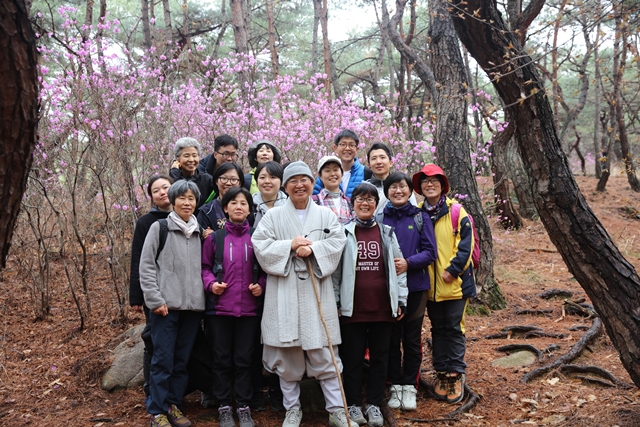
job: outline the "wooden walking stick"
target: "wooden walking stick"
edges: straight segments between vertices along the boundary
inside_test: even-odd
[[[344,387],[342,381],[338,365],[333,348],[329,331],[328,326],[324,318],[319,290],[318,286],[316,282],[313,268],[309,257],[306,257],[306,262],[311,278],[317,302],[321,320],[327,337],[329,349],[334,367],[336,371],[344,407],[347,422],[347,426],[350,426],[350,420]]]

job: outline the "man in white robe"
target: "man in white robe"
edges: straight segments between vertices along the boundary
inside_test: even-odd
[[[339,358],[337,345],[341,343],[337,306],[334,294],[331,276],[339,264],[346,239],[344,230],[331,210],[318,206],[310,199],[313,189],[314,177],[309,167],[304,162],[293,162],[285,169],[283,178],[284,186],[289,198],[283,206],[270,209],[260,222],[252,237],[256,257],[264,271],[268,274],[262,322],[263,362],[266,369],[279,375],[284,407],[288,410],[282,427],[299,427],[302,415],[300,408],[300,381],[305,373],[319,381],[324,394],[330,425],[334,427],[349,427],[344,409],[340,390],[339,375],[333,364],[310,275],[314,274],[319,290],[323,315],[326,322],[338,365],[341,371],[342,364]],[[311,261],[312,271],[308,267],[307,260]],[[358,427],[352,420],[349,426]]]

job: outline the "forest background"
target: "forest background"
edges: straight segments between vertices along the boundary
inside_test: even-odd
[[[77,331],[86,330],[98,316],[118,328],[128,323],[128,262],[134,221],[149,208],[144,185],[151,173],[166,172],[173,157],[172,142],[184,135],[195,137],[211,153],[214,136],[224,132],[237,136],[244,151],[256,139],[270,139],[282,149],[286,160],[306,160],[311,166],[331,150],[333,134],[345,127],[361,135],[360,159],[371,142],[382,141],[393,147],[395,168],[411,174],[430,161],[441,163],[452,177],[453,190],[478,220],[484,255],[478,283],[484,288],[477,303],[494,310],[506,307],[494,274],[490,221],[507,230],[519,230],[524,220],[536,220],[539,214],[530,178],[505,111],[513,106],[496,94],[495,85],[508,74],[479,66],[459,41],[443,50],[437,44],[451,33],[438,33],[440,21],[459,2],[363,1],[356,2],[223,0],[218,2],[89,0],[73,2],[35,1],[26,5],[37,38],[40,96],[38,139],[8,259],[28,285],[33,318],[44,321],[51,317],[52,284],[62,278],[77,313]],[[610,174],[626,176],[633,191],[640,191],[635,172],[640,143],[638,139],[638,88],[640,78],[638,10],[632,1],[508,1],[495,5],[539,75],[542,87],[520,92],[520,105],[542,93],[553,108],[553,125],[573,173],[591,175],[599,191],[605,191]],[[350,22],[360,22],[361,12],[374,18],[369,27],[360,25],[332,39],[329,24],[334,16],[348,14]],[[90,277],[107,266],[110,297],[95,301]],[[461,75],[441,71],[451,61],[464,71]],[[486,177],[490,191],[478,191],[476,177]],[[465,12],[463,19],[480,19],[479,9]],[[458,121],[452,121],[448,109],[458,109]]]

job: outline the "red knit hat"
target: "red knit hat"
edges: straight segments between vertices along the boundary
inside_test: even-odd
[[[443,184],[442,194],[447,194],[450,188],[448,179],[441,168],[434,164],[426,164],[420,171],[413,175],[412,180],[413,185],[414,189],[421,189],[420,180],[425,177],[432,176],[438,176],[442,178]]]

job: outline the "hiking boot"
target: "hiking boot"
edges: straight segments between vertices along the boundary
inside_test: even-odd
[[[303,414],[300,408],[292,408],[287,411],[285,417],[282,427],[299,427],[301,420]]]
[[[396,409],[400,408],[402,404],[402,400],[403,386],[401,385],[391,385],[389,389],[390,393],[390,398],[388,402],[389,408]]]
[[[444,372],[437,372],[436,377],[435,388],[434,386],[435,392],[435,396],[437,400],[446,401],[448,393],[449,388],[448,383],[448,373]]]
[[[447,402],[451,404],[453,403],[457,403],[463,400],[464,396],[465,374],[459,373],[450,373],[448,379],[448,386]]]
[[[363,425],[367,423],[367,420],[365,419],[363,414],[359,406],[353,405],[348,407],[348,411],[350,419],[355,422],[359,425]]]
[[[251,411],[249,407],[245,406],[246,407],[239,408],[238,407],[237,412],[239,423],[239,427],[254,427],[254,423],[252,418],[251,415]]]
[[[219,423],[220,427],[236,427],[236,425],[233,417],[232,410],[230,406],[222,406],[218,408],[219,416]]]
[[[167,414],[167,418],[170,424],[175,427],[190,427],[191,423],[182,413],[175,405],[171,405],[171,406]]]
[[[160,414],[158,415],[151,415],[150,424],[151,427],[171,427],[171,424],[168,419],[166,415],[167,414]]]
[[[267,408],[266,404],[267,405],[264,393],[261,391],[257,392],[254,392],[250,405],[251,410],[258,412],[265,411]]]
[[[378,406],[369,404],[365,406],[365,410],[364,412],[366,416],[368,421],[368,425],[371,427],[382,427],[384,424],[384,419],[380,409]]]
[[[277,411],[282,411],[285,409],[283,403],[283,393],[279,390],[270,390],[267,396],[268,402],[272,410]]]
[[[201,392],[201,406],[204,408],[213,408],[217,406],[216,403],[216,399],[212,396],[204,392]]]
[[[344,409],[342,408],[335,411],[329,415],[329,425],[332,427],[358,427],[358,425],[355,421],[351,419],[349,425],[347,422],[347,417]]]
[[[404,385],[402,391],[402,404],[401,408],[405,410],[410,410],[412,411],[417,409],[416,399],[417,389],[412,385]]]

